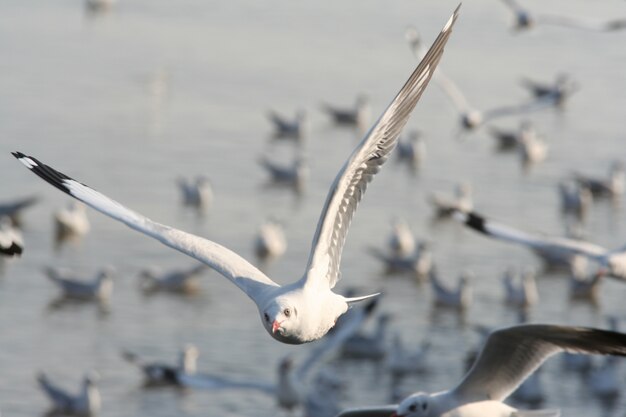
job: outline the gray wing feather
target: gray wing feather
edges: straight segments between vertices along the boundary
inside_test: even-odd
[[[425,56],[400,91],[345,164],[337,176],[331,188],[322,211],[313,240],[312,249],[307,268],[307,277],[323,277],[332,289],[339,277],[339,264],[349,225],[367,186],[397,144],[398,136],[428,83],[442,55],[444,47],[450,35],[452,27],[458,16],[458,7]]]
[[[550,325],[519,325],[495,331],[488,338],[478,358],[461,383],[452,392],[460,401],[504,400],[532,373],[549,357],[559,352],[626,356],[626,334],[591,328]]]

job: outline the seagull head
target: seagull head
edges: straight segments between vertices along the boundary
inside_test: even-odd
[[[288,300],[277,298],[270,302],[268,306],[261,311],[261,318],[264,326],[270,335],[274,338],[284,343],[297,344],[301,343],[297,334],[299,321],[297,308]]]
[[[416,393],[403,400],[399,405],[395,413],[393,413],[391,417],[424,417],[429,415],[431,411],[431,403],[430,405],[431,396],[425,393]]]

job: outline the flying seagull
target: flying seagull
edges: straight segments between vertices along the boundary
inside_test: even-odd
[[[450,390],[430,394],[421,392],[410,395],[399,404],[356,409],[344,411],[336,417],[461,417],[531,416],[554,417],[559,416],[559,410],[544,410],[530,412],[516,409],[502,402],[549,357],[560,352],[574,352],[578,353],[626,356],[626,334],[591,328],[532,324],[514,326],[496,331],[490,334],[478,358],[459,385]]]
[[[489,220],[474,212],[467,213],[458,211],[454,216],[467,226],[485,235],[498,239],[527,246],[541,256],[559,256],[563,257],[581,255],[599,264],[600,268],[598,274],[626,281],[626,246],[615,250],[608,250],[598,245],[588,242],[562,237],[554,237],[531,234]]]
[[[458,6],[428,52],[397,95],[352,154],[338,174],[329,191],[313,240],[312,250],[303,278],[282,287],[239,255],[214,242],[155,222],[129,209],[91,188],[20,152],[12,154],[34,173],[62,191],[126,225],[198,260],[207,264],[230,280],[249,296],[257,305],[263,325],[268,333],[278,341],[290,344],[299,344],[314,341],[324,336],[334,325],[337,319],[348,310],[350,304],[373,296],[347,298],[332,291],[339,278],[339,265],[348,227],[367,186],[396,145],[398,137],[429,81],[440,59],[458,13]]]

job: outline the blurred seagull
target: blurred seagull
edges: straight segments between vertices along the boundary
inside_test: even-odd
[[[527,246],[536,253],[543,257],[548,256],[572,257],[576,255],[581,255],[601,265],[598,274],[626,281],[626,248],[622,247],[615,250],[608,250],[598,245],[588,242],[562,237],[553,237],[530,234],[489,220],[476,213],[459,212],[455,213],[456,218],[470,228],[485,235],[498,239]]]
[[[574,180],[583,188],[587,189],[595,198],[607,197],[612,198],[617,197],[623,194],[626,180],[626,172],[624,165],[621,161],[614,161],[609,168],[608,178],[599,178],[588,176],[578,173],[574,173],[573,176]]]
[[[75,201],[70,201],[67,208],[61,209],[55,212],[54,217],[56,228],[56,233],[57,237],[62,238],[68,236],[81,236],[87,233],[90,229],[90,225],[84,205]]]
[[[505,290],[505,301],[506,303],[515,307],[528,307],[537,303],[539,297],[536,284],[534,272],[530,270],[525,272],[524,273],[519,281],[519,285],[516,285],[515,281],[518,281],[518,277],[513,269],[508,269],[503,277],[503,282]]]
[[[378,248],[372,247],[368,248],[369,253],[381,261],[385,264],[385,269],[387,274],[403,273],[407,272],[415,274],[417,279],[421,280],[427,277],[433,265],[433,255],[428,242],[424,241],[420,241],[417,247],[412,253],[405,256],[399,256],[388,254]]]
[[[160,363],[149,363],[144,361],[137,355],[129,351],[123,351],[122,355],[124,359],[138,367],[142,372],[144,376],[146,386],[169,385],[181,386],[180,375],[190,375],[195,373],[197,369],[197,359],[199,355],[198,349],[193,345],[189,344],[183,348],[179,354],[179,360],[177,365],[173,366]]]
[[[421,343],[417,350],[412,352],[407,352],[406,348],[404,347],[400,333],[396,333],[386,359],[386,365],[393,377],[400,378],[410,374],[416,374],[425,373],[428,369],[428,353],[432,346],[431,342],[427,340]]]
[[[285,252],[287,248],[287,242],[283,228],[279,222],[269,219],[262,223],[255,239],[255,255],[261,260],[267,260],[276,258],[282,256]]]
[[[559,415],[559,410],[546,410],[530,412],[516,409],[502,402],[548,358],[558,352],[566,351],[590,354],[617,355],[626,356],[626,334],[592,328],[531,324],[505,328],[491,333],[477,360],[458,386],[452,389],[431,394],[420,392],[411,395],[396,405],[365,407],[344,411],[338,417],[467,417],[530,416],[555,417]]]
[[[177,179],[177,183],[181,192],[183,205],[194,207],[198,209],[204,209],[209,208],[213,200],[213,192],[211,184],[208,178],[204,176],[198,176],[192,181],[182,177]]]
[[[8,257],[19,256],[22,254],[24,246],[22,234],[18,229],[14,227],[10,217],[6,216],[0,216],[0,255]]]
[[[285,138],[302,139],[307,136],[309,129],[309,123],[306,111],[301,109],[297,111],[297,112],[294,120],[290,120],[271,110],[268,114],[268,117],[274,126],[274,138]]]
[[[297,191],[302,191],[304,188],[309,175],[309,168],[305,158],[301,154],[293,162],[290,166],[282,165],[272,161],[264,156],[258,161],[267,171],[270,175],[271,180],[274,184],[281,185],[291,186]]]
[[[415,248],[415,239],[411,230],[406,220],[399,218],[394,218],[392,222],[392,230],[388,239],[388,245],[390,252],[394,256],[405,256],[414,252]]]
[[[522,86],[528,90],[539,102],[556,106],[563,106],[568,98],[574,93],[579,90],[580,87],[568,74],[562,73],[557,75],[554,83],[537,82],[526,78],[522,79]]]
[[[37,196],[31,196],[12,201],[7,201],[0,203],[0,217],[6,216],[10,218],[14,226],[19,226],[21,222],[20,219],[22,211],[30,207],[40,200]]]
[[[60,270],[50,267],[46,267],[45,272],[49,279],[55,283],[62,290],[62,296],[67,299],[107,301],[109,299],[113,289],[113,276],[114,270],[110,267],[106,267],[99,271],[93,281],[86,281],[78,279],[75,275],[67,271]]]
[[[533,164],[543,161],[547,156],[548,148],[545,142],[536,135],[532,134],[528,134],[520,137],[520,141],[518,146],[520,158],[523,166],[528,167]]]
[[[177,293],[193,294],[198,291],[199,287],[198,279],[199,275],[209,267],[205,264],[199,264],[187,269],[176,269],[160,273],[154,268],[150,268],[144,269],[140,272],[139,276],[141,280],[141,289],[147,293],[152,293],[162,291]]]
[[[355,126],[359,128],[365,128],[370,121],[371,115],[369,100],[366,95],[361,95],[357,96],[354,108],[350,109],[344,108],[338,108],[328,104],[323,104],[322,109],[331,117],[335,124],[342,125],[348,125]]]
[[[256,303],[264,328],[272,337],[283,343],[296,344],[314,341],[324,336],[334,325],[338,318],[348,310],[350,304],[374,296],[347,298],[331,291],[339,278],[339,265],[348,227],[367,186],[396,145],[397,139],[426,86],[440,59],[454,23],[458,16],[458,7],[445,25],[429,51],[382,115],[345,163],[330,188],[313,240],[312,250],[303,278],[284,286],[280,286],[239,255],[214,242],[152,221],[89,187],[22,153],[16,152],[12,154],[31,171],[62,191],[86,203],[92,207],[140,232],[152,237],[173,248],[206,263],[229,279]]]
[[[556,15],[544,14],[530,14],[527,9],[523,8],[516,0],[502,0],[505,5],[514,13],[514,21],[513,30],[518,31],[527,30],[537,25],[552,25],[589,30],[609,32],[621,30],[626,28],[626,19],[614,19],[602,22],[597,22],[575,18]]]
[[[73,395],[58,387],[51,382],[43,372],[38,375],[37,379],[41,388],[51,401],[52,405],[52,412],[85,417],[93,416],[99,413],[101,405],[101,398],[96,384],[99,378],[97,374],[93,372],[89,373],[84,377],[81,390],[77,395]]]
[[[595,274],[588,278],[579,275],[575,273],[570,273],[568,278],[569,284],[569,295],[571,300],[588,300],[592,302],[597,301],[602,278],[602,274]]]
[[[468,100],[454,81],[443,73],[442,69],[437,69],[433,77],[451,103],[458,112],[460,116],[460,126],[465,130],[473,130],[496,118],[518,114],[541,109],[546,105],[542,102],[533,101],[516,105],[506,106],[502,106],[484,111],[481,111],[471,106]],[[414,26],[410,26],[405,32],[405,37],[413,53],[418,59],[422,59],[424,55],[424,51],[419,33]]]
[[[398,141],[397,149],[398,161],[402,162],[406,161],[412,169],[416,169],[423,161],[426,155],[426,146],[422,134],[418,131],[414,130],[414,131],[409,132],[407,139]]]
[[[558,185],[558,189],[559,193],[561,210],[562,214],[571,214],[577,218],[582,219],[586,216],[593,201],[592,193],[586,187],[580,186],[575,181],[561,181]]]
[[[353,335],[345,340],[342,345],[340,351],[342,357],[357,359],[380,360],[384,358],[387,352],[386,343],[387,329],[392,317],[389,313],[382,313],[377,318],[377,326],[371,334],[366,334],[361,332]]]
[[[454,192],[454,197],[452,198],[436,193],[431,194],[430,199],[431,204],[434,206],[436,217],[441,218],[449,217],[457,211],[463,211],[461,212],[471,211],[473,207],[472,194],[472,188],[470,184],[466,182],[462,182],[455,185]]]
[[[461,310],[467,309],[470,305],[472,300],[471,274],[464,272],[459,278],[456,289],[452,289],[446,286],[439,278],[436,270],[433,267],[430,273],[430,280],[434,295],[434,302],[435,306],[450,308]]]

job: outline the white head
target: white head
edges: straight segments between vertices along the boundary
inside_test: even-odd
[[[261,319],[266,330],[272,337],[284,343],[293,344],[303,343],[298,336],[300,320],[298,314],[298,310],[294,304],[292,299],[288,297],[277,297],[269,302],[264,308],[260,310],[261,315]]]
[[[429,416],[431,409],[431,395],[424,393],[417,393],[408,397],[401,402],[392,417],[424,417]]]

